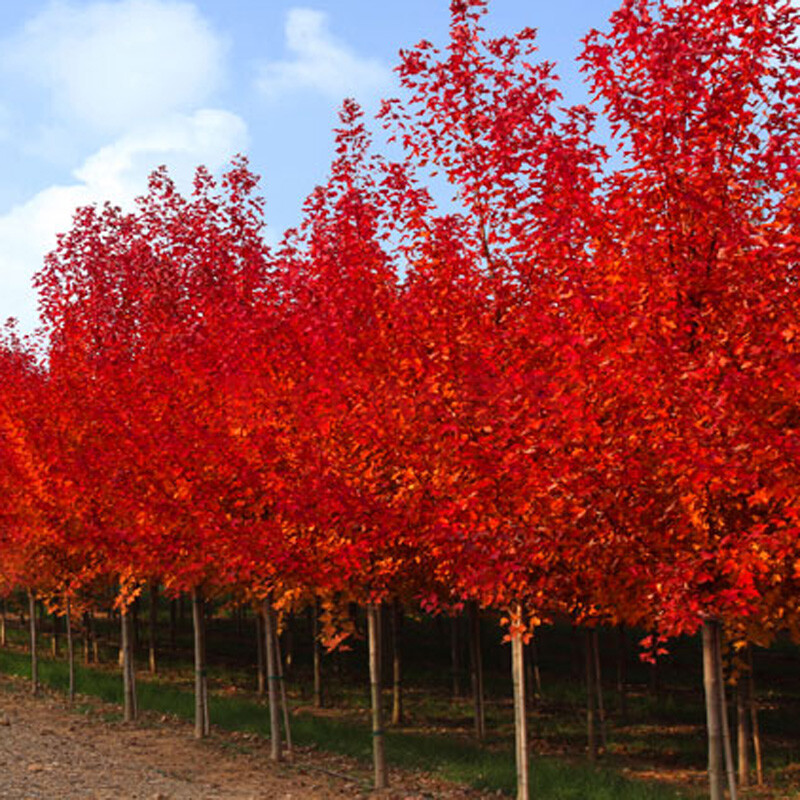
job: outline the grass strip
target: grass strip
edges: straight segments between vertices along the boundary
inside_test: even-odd
[[[412,770],[423,770],[453,782],[513,795],[515,788],[515,765],[510,747],[492,749],[442,735],[392,731],[387,733],[387,757],[391,765]],[[612,771],[566,760],[533,756],[532,760],[533,796],[546,800],[672,800],[686,796],[675,789],[657,784],[630,780]],[[300,713],[292,717],[292,733],[297,744],[352,757],[366,764],[371,760],[371,735],[368,725],[353,721]],[[212,723],[226,730],[248,732],[269,736],[269,719],[263,705],[248,698],[211,694],[210,712]],[[191,721],[194,713],[194,699],[191,689],[163,681],[138,678],[137,684],[139,709],[169,714]],[[120,675],[105,670],[76,665],[76,692],[116,704],[122,704],[122,684]],[[40,683],[58,691],[67,692],[68,672],[65,661],[39,657]],[[0,653],[0,672],[28,678],[30,672],[29,656],[23,653],[3,649]]]

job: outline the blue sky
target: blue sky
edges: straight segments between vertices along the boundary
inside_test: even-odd
[[[164,163],[184,186],[199,163],[219,172],[235,153],[246,153],[261,178],[272,236],[297,223],[304,196],[325,179],[332,152],[332,130],[342,98],[352,96],[374,113],[380,98],[398,94],[394,73],[398,50],[424,38],[444,44],[449,20],[448,0],[306,0],[105,0],[0,3],[0,303],[0,319],[17,316],[24,331],[36,325],[36,299],[29,280],[78,205],[106,200],[126,206],[143,191],[148,172]],[[619,0],[491,0],[486,26],[492,34],[512,33],[526,26],[537,28],[542,57],[558,62],[564,95],[570,103],[587,99],[574,62],[581,36],[593,27],[603,28]]]

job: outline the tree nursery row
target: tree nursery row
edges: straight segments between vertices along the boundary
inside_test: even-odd
[[[195,598],[197,735],[207,732],[203,599],[225,594],[261,608],[270,629],[281,614],[318,603],[325,642],[333,648],[346,637],[348,604],[366,606],[372,671],[376,787],[386,785],[379,689],[379,605],[394,602],[442,613],[478,606],[502,613],[513,651],[519,798],[530,796],[522,648],[537,626],[564,616],[580,625],[621,624],[655,631],[648,650],[655,654],[673,637],[702,630],[711,798],[737,794],[726,735],[721,650],[798,634],[800,413],[800,47],[800,9],[784,0],[624,0],[605,32],[588,33],[580,61],[594,100],[592,107],[562,107],[554,65],[537,59],[534,30],[492,39],[482,29],[486,0],[452,0],[450,42],[441,50],[426,42],[400,54],[401,99],[384,103],[378,119],[402,159],[380,156],[355,102],[344,101],[329,180],[308,198],[300,225],[268,248],[256,178],[239,158],[219,181],[198,169],[191,196],[183,197],[162,168],[132,213],[111,206],[82,208],[36,277],[43,329],[27,339],[8,324],[0,347],[0,591],[23,590],[73,614],[86,611],[97,586],[115,585],[125,642],[129,642],[130,604],[147,585]],[[130,657],[124,667],[128,713],[135,709]],[[434,201],[443,178],[455,196],[452,206]],[[277,670],[270,632],[265,639],[269,675]],[[270,704],[274,732],[279,712],[277,695]]]

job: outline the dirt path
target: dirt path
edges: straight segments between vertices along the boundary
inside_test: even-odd
[[[82,697],[75,712],[68,710],[62,697],[46,693],[40,699],[29,696],[25,682],[0,675],[0,797],[15,800],[126,800],[246,800],[266,798],[273,800],[314,800],[318,798],[369,798],[366,782],[370,778],[364,767],[351,760],[302,749],[293,765],[270,765],[266,743],[251,735],[214,732],[208,740],[198,742],[192,738],[190,724],[148,714],[135,725],[105,720],[119,709]],[[381,797],[407,800],[429,798],[468,800],[490,796],[451,786],[423,774],[392,773],[393,789]]]

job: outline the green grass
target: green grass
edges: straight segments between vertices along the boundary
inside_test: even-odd
[[[640,633],[629,632],[623,644],[614,628],[600,631],[606,708],[609,714],[609,746],[596,769],[587,763],[583,679],[583,634],[563,623],[536,632],[544,692],[530,713],[533,793],[540,798],[618,798],[628,800],[691,797],[697,793],[691,788],[682,793],[662,784],[634,780],[630,774],[686,769],[701,773],[705,770],[704,711],[699,641],[694,636],[669,643],[669,655],[660,660],[657,672],[638,658]],[[407,616],[401,633],[407,726],[387,732],[387,755],[390,765],[431,772],[452,781],[506,793],[514,792],[515,776],[508,649],[496,620],[487,617],[481,622],[487,695],[487,741],[479,746],[472,737],[472,707],[468,698],[453,702],[449,621]],[[324,657],[324,689],[327,702],[338,710],[332,716],[295,711],[292,724],[295,742],[358,759],[364,782],[369,780],[372,740],[368,725],[368,683],[366,645],[362,634],[350,640],[351,650]],[[223,729],[269,735],[267,708],[254,692],[255,652],[252,618],[240,626],[221,614],[208,627],[211,722]],[[796,764],[800,750],[796,722],[800,707],[800,678],[795,668],[797,647],[781,641],[769,651],[756,652],[756,682],[761,703],[761,728],[766,737],[765,764],[770,783],[797,789]],[[191,637],[188,621],[177,630],[177,649],[163,648],[158,662],[163,673],[156,679],[139,675],[139,707],[191,720],[194,712]],[[310,627],[306,617],[298,615],[293,621],[294,659],[288,687],[294,706],[310,704]],[[115,666],[88,669],[78,666],[77,690],[121,705],[121,680]],[[110,665],[116,660],[117,623],[98,615],[97,624],[103,655]],[[620,645],[625,644],[626,681],[629,686],[627,719],[623,720],[615,687]],[[66,665],[41,657],[42,681],[64,691],[67,683]],[[0,651],[0,670],[28,676],[28,657],[17,651]],[[460,636],[462,654],[461,689],[468,692],[465,632],[462,624]],[[22,627],[10,631],[14,642],[23,645],[26,632]],[[44,632],[42,650],[46,648],[50,634]]]
[[[481,747],[460,737],[393,731],[387,733],[387,757],[391,765],[409,769],[430,771],[450,781],[511,794],[515,787],[515,766],[508,742],[498,738],[499,744]],[[646,800],[665,800],[684,796],[668,788],[628,780],[607,769],[595,769],[572,760],[532,757],[533,794],[538,798],[554,800]],[[293,716],[292,731],[296,743],[356,758],[366,765],[371,757],[371,733],[366,723],[356,718],[319,717],[303,713]],[[210,700],[210,716],[215,725],[231,731],[252,732],[266,737],[269,732],[268,714],[263,704],[247,697],[212,694]],[[171,681],[140,679],[137,684],[139,708],[191,719],[195,711],[192,691]],[[76,666],[77,692],[117,704],[123,701],[120,675],[104,669]],[[40,656],[40,679],[42,684],[66,692],[68,678],[65,662]],[[3,649],[0,653],[0,670],[7,674],[28,677],[30,673],[29,657],[23,653]]]

